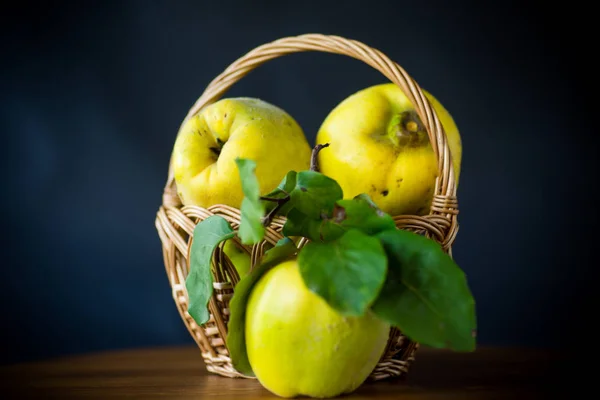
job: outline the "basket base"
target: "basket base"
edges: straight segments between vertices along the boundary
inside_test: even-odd
[[[379,362],[367,379],[367,381],[373,382],[404,377],[408,373],[410,366],[415,358],[415,354],[418,349],[418,343],[410,343],[406,348],[396,354],[390,355],[386,354]],[[256,379],[255,377],[242,374],[233,367],[230,357],[225,355],[219,355],[214,357],[209,353],[202,354],[208,372],[221,376],[231,378]]]
[[[207,371],[211,373],[225,377],[231,378],[235,378],[256,379],[255,377],[249,376],[242,374],[235,369],[232,364],[229,356],[221,355],[214,357],[209,353],[202,355]]]

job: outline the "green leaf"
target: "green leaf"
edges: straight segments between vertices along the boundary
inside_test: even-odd
[[[327,242],[343,235],[345,231],[343,227],[325,220],[311,218],[296,209],[292,209],[287,216],[287,220],[283,228],[282,233],[287,236],[303,236],[315,242]]]
[[[276,189],[275,189],[265,196],[271,198],[283,198],[291,193],[296,186],[296,179],[297,175],[296,171],[290,170],[282,180]]]
[[[397,327],[408,337],[415,341],[435,348],[448,348],[458,351],[472,351],[475,347],[475,335],[476,327],[475,304],[464,273],[435,241],[405,230],[388,230],[378,235],[389,257],[388,276],[380,295],[372,308],[375,314],[384,320]]]
[[[313,171],[302,171],[297,173],[296,180],[296,185],[294,189],[290,194],[291,196],[292,206],[311,218],[316,219],[320,218],[323,213],[329,213],[332,211],[336,201],[343,198],[343,193],[341,188],[335,180],[320,173]]]
[[[298,259],[300,273],[307,287],[322,298],[333,308],[345,316],[361,316],[376,299],[385,281],[387,266],[387,259],[382,244],[377,238],[369,236],[356,229],[350,229],[339,238],[329,243],[310,242],[299,252]]]
[[[394,220],[390,215],[373,206],[369,198],[366,194],[364,197],[356,197],[352,199],[341,200],[337,201],[332,212],[332,216],[327,222],[338,225],[345,229],[355,228],[360,230],[367,235],[374,235],[380,232],[390,229],[395,229],[396,227]]]
[[[262,221],[265,215],[265,207],[260,198],[260,189],[258,181],[255,174],[256,164],[253,160],[237,158],[236,161],[239,171],[244,197],[240,208],[241,214],[241,220],[238,234],[242,243],[248,245],[260,242],[264,238],[265,230]]]
[[[288,237],[285,237],[279,240],[275,246],[265,252],[261,260],[261,264],[267,264],[271,265],[274,263],[278,264],[289,257],[294,254],[298,251],[296,245],[292,239]]]
[[[396,227],[393,218],[379,209],[370,202],[370,199],[366,194],[365,197],[355,197],[354,199],[338,200],[334,205],[332,212],[328,215],[321,215],[322,219],[315,219],[310,217],[296,209],[292,209],[288,214],[286,224],[284,225],[283,232],[286,236],[303,236],[308,238],[313,241],[327,242],[336,239],[342,235],[349,229],[355,228],[360,230],[368,235],[373,235],[388,229],[393,229]]]
[[[211,264],[213,253],[218,244],[235,236],[235,233],[225,219],[217,215],[213,215],[197,224],[194,230],[194,234],[192,244],[190,251],[190,271],[185,282],[189,298],[189,302],[188,311],[197,324],[201,325],[208,321],[210,316],[207,306],[209,300],[213,292],[213,281],[211,271]]]
[[[367,202],[373,208],[377,210],[381,211],[377,205],[368,194],[364,193],[362,193],[357,195],[353,198],[356,200],[361,200]]]
[[[300,211],[294,208],[292,208],[288,213],[286,222],[283,227],[282,232],[285,236],[302,236],[308,238],[313,241],[321,241],[320,234],[321,225],[322,225],[323,220],[310,218]]]
[[[302,171],[292,176],[288,175],[280,185],[279,189],[283,188],[290,195],[290,199],[284,207],[287,220],[283,228],[283,233],[287,236],[303,236],[315,241],[323,241],[329,234],[329,228],[325,227],[321,216],[330,214],[334,207],[336,201],[342,199],[343,195],[342,189],[336,181],[315,171]],[[344,232],[335,228],[336,238]]]
[[[250,274],[246,275],[235,287],[233,296],[230,301],[230,318],[228,324],[228,333],[226,342],[234,368],[239,372],[250,377],[254,375],[248,359],[245,338],[245,326],[246,306],[253,287],[266,272],[287,259],[297,252],[297,248],[292,240],[288,238],[284,238],[278,242],[275,246],[267,251],[264,255],[259,266],[253,269]]]

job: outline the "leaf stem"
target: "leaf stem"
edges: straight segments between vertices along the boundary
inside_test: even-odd
[[[277,205],[273,209],[269,211],[265,217],[263,217],[262,222],[264,226],[268,226],[272,220],[279,211],[290,199],[290,195],[286,193],[286,196],[282,198],[277,198],[261,197],[260,200],[271,201],[277,203]]]
[[[329,147],[329,143],[324,143],[326,144],[319,144],[314,147],[312,153],[310,166],[310,170],[312,171],[319,172],[318,161],[318,153],[324,148]]]
[[[276,198],[261,196],[260,199],[261,200],[274,202],[278,202],[283,199],[281,198]],[[290,195],[286,193],[285,193],[288,197]]]

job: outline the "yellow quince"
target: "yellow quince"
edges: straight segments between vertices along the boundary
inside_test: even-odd
[[[311,149],[301,128],[295,120],[282,109],[260,99],[241,97],[223,99],[205,107],[197,114],[185,122],[177,136],[172,154],[173,172],[179,196],[184,205],[195,205],[205,207],[217,204],[222,204],[237,208],[241,205],[243,194],[236,158],[246,158],[256,162],[256,174],[262,195],[276,188],[289,170],[301,171],[310,168]]]
[[[368,378],[383,354],[389,337],[390,325],[377,318],[371,311],[360,317],[344,317],[333,309],[321,298],[306,287],[300,274],[296,259],[280,263],[262,276],[251,291],[246,310],[245,333],[247,355],[253,371],[259,382],[271,392],[281,397],[295,397],[301,395],[318,398],[331,397],[354,391]]]
[[[364,193],[368,194],[382,210],[392,215],[423,215],[429,212],[438,173],[438,163],[423,125],[407,96],[396,84],[389,83],[372,86],[357,92],[345,99],[332,110],[322,124],[317,135],[317,144],[330,143],[329,147],[319,153],[318,159],[321,172],[337,181],[343,189],[345,199]],[[453,158],[453,166],[457,183],[459,178],[462,152],[461,138],[453,118],[437,99],[428,92],[423,91],[435,110],[446,133],[451,154]]]

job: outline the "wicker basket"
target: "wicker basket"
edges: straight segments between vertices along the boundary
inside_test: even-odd
[[[404,91],[413,104],[427,131],[439,164],[439,171],[430,213],[424,216],[399,215],[394,217],[397,227],[420,233],[440,243],[446,252],[451,255],[451,247],[458,231],[456,187],[450,152],[442,126],[434,110],[415,81],[397,64],[379,51],[356,41],[334,36],[307,34],[302,36],[284,38],[258,47],[237,60],[211,82],[190,110],[184,121],[196,114],[205,106],[216,101],[236,82],[255,68],[272,59],[293,53],[308,51],[318,51],[345,55],[362,61],[375,68]],[[172,294],[183,321],[200,349],[208,371],[226,377],[246,377],[233,368],[225,342],[229,312],[228,304],[239,278],[235,269],[220,247],[215,250],[213,261],[214,292],[209,302],[210,320],[202,326],[198,326],[188,312],[188,298],[185,282],[189,269],[189,251],[194,228],[197,223],[212,215],[221,215],[236,230],[240,222],[240,210],[231,207],[217,204],[207,208],[183,205],[178,197],[171,167],[169,173],[163,196],[163,203],[157,214],[156,227],[162,243],[165,267],[172,290]],[[419,345],[409,340],[393,327],[384,354],[368,380],[379,380],[406,374]],[[273,245],[282,238],[281,230],[285,221],[283,217],[276,217],[267,228],[264,241],[247,249],[251,256],[253,266],[263,253],[267,242]],[[307,242],[303,238],[299,247]]]

